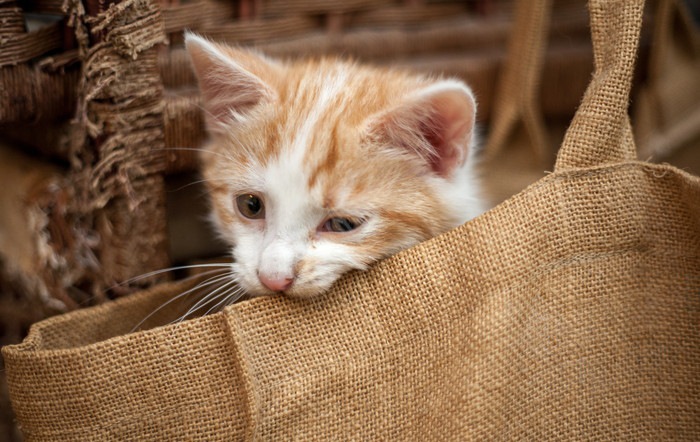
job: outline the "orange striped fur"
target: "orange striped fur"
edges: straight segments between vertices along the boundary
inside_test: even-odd
[[[472,174],[475,106],[471,90],[459,80],[429,78],[396,70],[372,68],[334,59],[282,63],[249,51],[216,44],[190,33],[185,40],[200,84],[210,139],[202,158],[202,173],[210,188],[214,223],[224,239],[230,242],[235,260],[233,271],[239,284],[252,296],[283,292],[291,296],[307,297],[326,291],[340,275],[351,269],[363,269],[378,260],[463,223],[483,211],[478,185]]]

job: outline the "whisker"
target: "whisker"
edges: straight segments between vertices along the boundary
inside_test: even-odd
[[[226,184],[230,184],[231,180],[227,178],[210,178],[208,179],[201,179],[190,182],[184,184],[179,187],[173,189],[169,189],[167,193],[174,193],[179,192],[189,187],[204,183],[219,182]],[[202,188],[200,194],[202,196],[211,195],[213,189],[206,188]]]
[[[224,154],[220,152],[214,152],[216,151],[201,148],[189,147],[165,147],[161,148],[153,148],[154,151],[163,150],[167,151],[172,150],[184,151],[201,152],[209,154],[214,154],[222,157],[228,160],[232,160],[233,158]]]
[[[204,316],[208,315],[209,314],[220,306],[225,303],[228,297],[228,292],[224,292],[217,298],[221,298],[221,300],[216,304],[207,310],[203,315]]]
[[[202,288],[226,281],[230,276],[229,274],[209,278],[199,283],[194,287],[170,299],[161,305],[150,313],[131,329],[130,333],[132,333],[155,314],[173,302],[184,297],[193,292]]]
[[[197,103],[195,100],[194,105],[211,118],[216,121],[218,118],[202,105],[203,104]]]
[[[203,179],[199,180],[193,181],[187,184],[185,184],[178,188],[169,190],[170,193],[173,193],[181,191],[186,188],[199,184],[213,181],[215,180],[209,179]],[[222,179],[216,179],[216,181],[221,181],[228,182],[228,180]],[[203,194],[210,194],[210,191],[204,191]]]
[[[236,280],[232,279],[231,280],[220,286],[216,288],[211,292],[207,294],[198,301],[183,315],[174,322],[182,322],[193,313],[200,309],[202,307],[218,299],[222,295],[215,295],[223,289],[225,294],[227,289],[236,284]]]
[[[240,286],[238,292],[229,297],[229,300],[225,307],[229,306],[233,304],[239,300],[245,295],[245,292]]]
[[[235,300],[231,302],[231,298],[239,299],[242,292],[241,288],[237,286],[234,286],[229,288],[223,295],[223,299],[218,303],[207,311],[204,315],[205,316],[220,307],[224,307],[232,304]]]
[[[222,270],[231,265],[230,263],[206,263],[202,264],[198,264],[178,266],[166,268],[150,272],[125,280],[106,289],[106,290],[110,290],[136,281],[158,275],[164,273],[180,270],[189,269],[208,268],[212,267],[221,268]],[[199,275],[193,275],[195,277]]]

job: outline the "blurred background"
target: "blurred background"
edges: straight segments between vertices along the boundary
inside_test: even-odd
[[[33,322],[63,312],[98,304],[159,282],[185,276],[177,271],[134,280],[138,275],[176,265],[202,262],[227,253],[211,234],[205,221],[207,209],[194,151],[205,139],[196,84],[182,45],[182,30],[190,29],[218,41],[256,47],[273,57],[297,58],[333,55],[380,65],[400,66],[420,72],[461,77],[472,86],[477,98],[482,147],[480,171],[490,203],[498,204],[554,169],[555,155],[594,70],[587,8],[584,0],[236,0],[0,0],[0,346],[20,342]],[[672,164],[700,176],[700,3],[696,0],[656,0],[647,2],[630,109],[640,159]],[[4,375],[0,367],[0,440],[22,440],[13,422]]]

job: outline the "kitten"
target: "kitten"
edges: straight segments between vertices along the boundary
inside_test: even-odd
[[[210,140],[201,158],[202,172],[210,191],[213,221],[222,237],[233,247],[232,274],[249,295],[263,295],[281,292],[294,297],[309,297],[326,291],[340,275],[351,269],[364,269],[376,261],[461,224],[483,211],[478,186],[472,174],[474,140],[475,102],[471,91],[463,82],[452,79],[432,79],[395,70],[366,67],[336,59],[283,63],[250,51],[217,44],[193,34],[186,35],[186,46],[199,82]]]

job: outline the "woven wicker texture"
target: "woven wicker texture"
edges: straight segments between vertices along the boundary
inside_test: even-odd
[[[253,299],[206,317],[129,334],[133,325],[192,283],[164,285],[109,304],[56,317],[35,325],[23,344],[3,349],[13,406],[27,440],[365,440],[478,440],[498,438],[522,440],[698,440],[700,434],[700,257],[700,179],[666,165],[652,165],[630,160],[629,127],[625,109],[643,1],[593,1],[591,6],[597,71],[560,155],[557,170],[474,221],[381,262],[370,271],[348,274],[325,296],[304,302],[280,297]],[[168,323],[179,314],[173,303],[150,319],[146,328]]]
[[[2,89],[0,95],[0,123],[26,121],[48,120],[61,117],[70,117],[74,107],[74,98],[76,94],[78,70],[76,66],[71,64],[77,57],[72,38],[65,28],[65,21],[52,21],[39,29],[27,32],[25,21],[24,12],[14,0],[1,0],[0,5],[0,82]],[[47,13],[52,14],[61,13],[60,9],[46,1],[36,1],[29,5],[29,12]],[[48,53],[55,53],[58,49],[66,51],[61,56],[47,57],[36,63],[29,62]]]
[[[82,68],[83,80],[78,115],[80,133],[74,136],[72,161],[75,165],[71,178],[77,182],[77,209],[92,216],[94,229],[103,240],[98,253],[104,282],[121,281],[148,270],[168,266],[163,172],[164,140],[164,120],[163,89],[158,70],[158,45],[165,41],[163,24],[157,4],[146,0],[129,0],[97,12],[84,20],[90,39],[90,45],[80,42],[87,61]],[[82,15],[82,2],[68,2],[72,16]],[[88,3],[87,7],[104,7]]]

